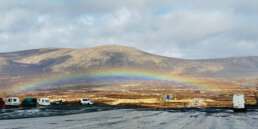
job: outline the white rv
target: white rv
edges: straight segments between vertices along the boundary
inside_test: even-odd
[[[38,100],[37,98],[37,103],[41,106],[49,106],[50,105],[50,101],[49,98],[39,98]]]
[[[8,106],[19,106],[21,103],[19,98],[17,97],[9,97],[5,99],[5,105]]]
[[[86,98],[82,98],[81,100],[80,98],[80,103],[83,105],[92,105],[93,103],[90,99]]]
[[[238,109],[242,110],[245,109],[245,98],[244,94],[234,94],[233,97],[233,108],[236,110],[240,110]]]

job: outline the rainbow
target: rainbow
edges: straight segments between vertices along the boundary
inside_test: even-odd
[[[76,84],[76,82],[80,82],[80,80],[84,80],[99,79],[111,78],[111,77],[115,79],[118,78],[130,79],[143,80],[155,80],[166,81],[170,81],[195,85],[198,87],[202,87],[205,85],[199,85],[197,80],[194,79],[189,77],[185,77],[179,76],[174,73],[171,73],[163,71],[148,70],[144,69],[126,68],[100,68],[102,69],[97,69],[86,71],[79,73],[68,73],[58,74],[47,76],[41,77],[37,79],[30,81],[26,83],[19,84],[12,87],[12,90],[18,92],[36,89],[38,88],[45,87],[51,88],[52,85],[62,85],[62,87],[69,86],[73,85],[71,84]],[[71,81],[75,83],[70,84],[67,82],[71,82]]]

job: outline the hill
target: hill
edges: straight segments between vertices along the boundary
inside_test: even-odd
[[[38,49],[15,52],[5,53],[0,53],[0,78],[1,82],[0,87],[3,87],[7,91],[21,89],[33,89],[41,87],[48,88],[52,88],[55,86],[62,87],[74,85],[85,85],[98,83],[102,84],[106,82],[111,83],[115,83],[133,81],[142,81],[146,82],[151,81],[159,81],[163,83],[167,81],[172,82],[175,86],[186,85],[203,85],[201,78],[216,80],[227,80],[231,81],[240,80],[256,80],[258,73],[258,57],[237,57],[218,59],[209,59],[197,60],[181,59],[161,56],[149,53],[130,47],[110,45],[91,48],[75,49],[62,48],[58,49]]]

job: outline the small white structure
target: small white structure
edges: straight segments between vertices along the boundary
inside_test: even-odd
[[[236,109],[245,109],[245,98],[244,94],[234,94],[233,97],[233,108]]]
[[[37,103],[41,106],[49,106],[50,105],[50,101],[49,98],[39,98],[38,100],[37,98]]]
[[[188,106],[188,107],[195,108],[199,108],[206,107],[207,103],[206,105],[205,99],[201,98],[193,98],[190,102]]]
[[[5,105],[10,106],[19,106],[21,103],[19,98],[17,97],[9,97],[5,99]]]
[[[173,100],[173,96],[169,95],[165,95],[164,97],[163,95],[163,100],[166,102],[168,102],[172,100]]]
[[[92,105],[93,103],[90,99],[86,98],[82,98],[81,100],[80,98],[80,103],[83,105]]]

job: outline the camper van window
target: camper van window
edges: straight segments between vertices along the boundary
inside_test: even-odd
[[[13,99],[13,102],[16,102],[17,100],[18,99]]]
[[[50,102],[48,101],[50,100],[45,100],[46,103]]]
[[[8,102],[11,102],[11,99],[8,99]]]

